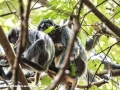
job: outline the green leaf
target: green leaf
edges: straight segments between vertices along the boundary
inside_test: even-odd
[[[76,75],[75,72],[75,68],[74,64],[71,64],[70,67],[70,76],[75,76]]]
[[[120,8],[119,6],[117,6],[114,8],[114,12],[119,14],[114,15],[116,16],[114,16],[115,19],[119,19],[120,17],[120,13],[117,12],[119,12]]]
[[[42,77],[41,84],[44,85],[50,85],[52,79],[47,76],[43,76],[45,77]]]
[[[83,45],[84,47],[86,45],[86,41],[87,37],[83,30],[82,30],[80,31],[79,31],[77,36],[80,38],[81,42]]]
[[[54,26],[50,26],[49,28],[44,31],[44,32],[48,34],[49,33],[54,30]]]
[[[93,86],[88,89],[90,90],[99,90],[97,86],[93,85]]]
[[[88,68],[89,68],[89,70],[93,70],[93,71],[96,71],[99,67],[98,73],[104,69],[104,65],[103,64],[100,66],[101,62],[97,60],[90,60],[88,61]],[[100,66],[100,67],[99,66]]]
[[[90,24],[92,24],[98,21],[99,21],[98,17],[93,14],[94,13],[89,13],[86,17],[85,21]]]
[[[100,41],[100,46],[103,48],[107,48],[108,47],[110,43],[108,42],[109,38],[109,37],[103,35],[100,39],[101,43]]]
[[[118,7],[117,5],[114,9],[115,13],[117,13],[120,9],[119,5]]]

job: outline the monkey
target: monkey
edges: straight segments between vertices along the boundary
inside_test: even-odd
[[[26,42],[28,42],[27,47],[23,55],[24,59],[23,57],[22,60],[23,64],[25,64],[39,72],[41,71],[39,70],[45,71],[44,67],[41,66],[38,61],[34,61],[35,59],[34,60],[34,56],[36,56],[35,58],[37,58],[36,60],[38,60],[38,57],[34,54],[38,54],[38,45],[41,44],[41,47],[45,47],[44,46],[44,43],[46,39],[47,39],[46,37],[44,38],[45,40],[43,40],[39,41],[40,36],[39,38],[38,33],[38,32],[42,32],[40,31],[34,31],[30,30],[29,33],[28,37],[28,41]],[[52,64],[46,65],[49,66],[49,69],[53,70],[54,68],[56,69],[56,71],[57,73],[61,64],[62,64],[64,56],[65,56],[66,50],[68,43],[68,41],[72,38],[73,32],[71,29],[66,26],[61,28],[60,26],[55,24],[56,25],[54,25],[56,30],[54,30],[51,32],[49,33],[51,33],[50,37],[53,41],[54,45],[56,45],[60,43],[64,48],[63,50],[58,49],[60,50],[55,49],[55,57],[59,56],[61,53],[61,57],[60,55],[58,62],[57,60],[56,65],[58,68],[55,68],[54,66],[52,61]],[[75,74],[77,75],[71,77],[75,77],[77,76],[81,77],[82,75],[86,71],[87,63],[87,58],[85,50],[81,44],[80,40],[78,39],[80,38],[76,38],[75,43],[74,41],[74,46],[72,50],[71,57],[74,57],[74,60],[69,63],[72,64],[73,64],[75,68]],[[12,29],[9,34],[8,37],[9,41],[14,44],[17,42],[19,36],[19,32],[21,32],[17,29]],[[45,27],[46,30],[50,25],[51,27],[51,21],[47,23],[47,28]],[[43,54],[47,57],[49,57],[45,54],[48,52],[46,50],[46,53]],[[44,27],[41,28],[44,30]],[[68,70],[70,67],[69,65]],[[51,53],[54,54],[54,52]],[[53,22],[52,24],[54,24]],[[32,56],[31,54],[32,52]],[[53,56],[52,54],[51,56]],[[46,68],[48,69],[48,67]],[[30,33],[31,32],[33,33]],[[15,36],[17,37],[14,37]],[[45,48],[42,48],[43,49]],[[34,52],[35,51],[37,52]]]
[[[42,72],[47,72],[47,70],[48,70],[50,66],[53,61],[55,54],[55,49],[54,44],[52,40],[48,35],[43,32],[36,30],[28,30],[28,37],[26,50],[24,52],[21,58],[21,63],[20,61],[21,67],[24,69],[22,70],[26,69],[31,72],[32,70],[33,72],[33,70],[41,73]],[[15,44],[16,44],[17,40],[18,42],[20,30],[16,28],[14,28],[12,29],[11,30],[8,35],[8,39],[10,43]],[[11,77],[10,75],[9,79]],[[6,76],[8,76],[7,74]]]
[[[73,31],[67,26],[61,27],[53,22],[54,21],[47,19],[45,19],[41,21],[38,26],[38,30],[43,31],[50,27],[50,26],[54,26],[55,30],[51,31],[53,32],[48,33],[48,34],[52,39],[55,44],[60,43],[62,44],[64,48],[67,48],[68,42],[72,37],[73,33]],[[82,57],[80,58],[84,59],[80,61],[83,61],[86,65],[87,59],[86,61],[87,57],[85,51],[85,50],[82,45],[78,37],[77,37],[74,43],[73,49],[76,49],[76,51],[74,50],[71,51],[75,53],[73,54],[77,54],[78,56],[76,56],[76,59],[79,55],[80,54],[81,54]],[[61,65],[63,61],[62,61],[65,54],[64,54],[60,57],[61,61],[60,59],[58,63],[58,68],[60,64]],[[61,52],[64,53],[66,52],[66,49],[65,49]],[[55,52],[56,56],[57,56],[58,53],[59,55],[58,51]],[[83,50],[82,54],[80,51],[82,51]],[[86,55],[83,55],[84,54]]]
[[[35,67],[35,66],[32,66],[31,63],[32,62],[36,64],[36,66],[36,68],[38,63],[39,67],[38,71],[46,71],[49,67],[52,62],[53,58],[54,58],[54,54],[55,50],[54,45],[51,39],[48,35],[43,32],[35,30],[29,30],[28,32],[28,36],[27,47],[24,53],[23,52],[24,56],[23,55],[24,59],[21,61],[26,64],[26,62],[29,67],[28,62],[32,68]],[[11,40],[13,40],[13,38],[16,38],[11,36],[13,35],[11,35],[9,33],[8,37],[9,41],[15,43]],[[12,29],[10,33],[14,31],[17,33],[15,34],[19,33],[19,30],[13,29]],[[15,39],[16,41],[18,38],[18,36],[17,34],[16,37],[17,39]]]
[[[25,50],[24,55],[24,59],[23,57],[21,62],[24,64],[25,64],[39,72],[43,69],[44,72],[44,67],[43,68],[40,68],[44,65],[40,66],[40,64],[44,63],[42,64],[47,64],[45,67],[45,68],[49,69],[48,68],[51,70],[53,70],[57,73],[59,71],[58,68],[54,67],[53,62],[51,65],[51,63],[53,59],[54,53],[55,55],[54,45],[51,39],[48,35],[46,37],[46,33],[44,36],[43,31],[41,34],[41,31],[36,30],[32,31],[34,30],[29,30],[28,41],[27,50]],[[17,42],[19,30],[15,28],[16,29],[13,29],[9,32],[8,37],[9,41],[14,44],[16,43],[14,42]],[[45,46],[44,43],[42,40],[40,42],[39,39],[47,40],[46,41],[45,45],[46,44]],[[42,57],[41,62],[40,61],[39,59],[40,57],[35,55],[37,55],[37,54],[41,55],[41,59]],[[47,58],[51,59],[50,63],[44,60],[48,59]],[[24,65],[21,66],[25,68],[23,69],[26,69],[26,67],[24,67]],[[40,45],[35,44],[37,43],[40,44],[38,43],[42,44]],[[59,50],[63,47],[58,46],[60,47]],[[47,48],[47,50],[44,50],[44,48]],[[27,60],[31,60],[34,62],[29,61]],[[15,39],[17,41],[14,41],[14,37]],[[35,58],[34,60],[34,56],[37,56]],[[40,51],[39,49],[38,47],[40,47]],[[39,61],[35,61],[35,60],[39,60]],[[40,31],[40,35],[39,33]],[[16,38],[15,36],[16,34]],[[38,42],[37,40],[38,38]],[[36,41],[36,43],[34,42]]]
[[[68,45],[68,41],[72,38],[74,32],[67,26],[60,27],[59,25],[58,25],[53,21],[49,19],[43,19],[38,25],[38,29],[39,31],[43,31],[43,32],[51,26],[54,26],[54,30],[53,30],[47,34],[52,38],[52,39],[54,43],[54,44],[58,44],[58,43],[62,45],[64,48],[62,52],[58,50],[55,50],[55,55],[56,59],[58,56],[58,62],[57,60],[56,67],[59,68],[60,68],[61,64],[62,65],[64,57],[65,57],[66,50]],[[85,74],[87,67],[87,55],[85,50],[81,43],[79,38],[77,36],[74,42],[74,45],[72,49],[72,51],[70,57],[73,57],[74,59],[75,60],[71,60],[70,63],[71,64],[74,65],[75,69],[75,76],[71,76],[75,78],[77,77],[81,77],[84,73]],[[69,65],[68,70],[70,67],[70,65]]]

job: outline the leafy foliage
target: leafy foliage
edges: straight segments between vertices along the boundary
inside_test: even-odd
[[[50,7],[41,7],[41,4],[37,3],[33,8],[38,8],[36,9],[32,9],[30,14],[29,23],[29,28],[34,29],[36,29],[36,27],[40,21],[41,20],[45,18],[49,18],[53,20],[57,23],[59,24],[61,20],[69,19],[69,17],[75,6],[77,2],[77,0],[49,0]],[[7,34],[11,27],[20,27],[19,10],[19,5],[18,1],[14,0],[4,1],[5,0],[0,0],[0,24],[3,28],[6,34]],[[88,65],[88,70],[92,70],[94,73],[99,68],[98,72],[101,72],[104,68],[103,64],[100,68],[99,66],[101,62],[97,61],[97,60],[101,58],[100,56],[98,59],[91,60],[91,52],[94,52],[93,57],[98,53],[100,52],[106,54],[108,51],[108,49],[104,51],[103,50],[105,49],[116,42],[117,42],[115,38],[117,37],[111,37],[104,35],[100,38],[100,39],[99,43],[96,46],[92,51],[88,52],[88,60],[89,58]],[[93,25],[93,24],[97,22],[102,23],[92,12],[85,14],[90,10],[84,5],[80,14],[81,18],[86,14],[85,18],[82,24],[82,27],[79,33],[78,32],[78,37],[80,38],[83,45],[85,46],[86,42],[86,39],[91,37],[95,32]],[[116,25],[119,27],[120,27],[120,18],[119,20],[120,14],[120,3],[115,0],[105,0],[107,1],[101,4],[101,5],[96,8],[102,13],[111,21]],[[120,80],[119,76],[118,78],[113,78],[113,79],[108,81],[109,84],[104,84],[99,87],[95,86],[90,87],[90,89],[88,90],[105,90],[105,89],[109,90],[113,90],[120,87],[117,87],[117,84]],[[120,64],[120,54],[119,56],[120,49],[120,45],[117,45],[117,44],[112,47],[107,56],[112,60],[110,61],[118,64]],[[48,85],[49,85],[51,80],[46,77],[44,77],[41,82],[41,84]],[[102,0],[91,0],[92,3],[96,6],[102,2],[104,1]],[[53,29],[53,27],[52,27],[45,31],[48,33],[52,31]],[[25,0],[24,0],[24,4],[26,7],[26,3]],[[32,5],[36,4],[33,1]],[[102,58],[104,58],[103,56]],[[73,72],[72,74],[74,74]],[[114,82],[118,82],[116,83]],[[119,4],[116,4],[117,3]],[[104,52],[101,52],[102,51]]]

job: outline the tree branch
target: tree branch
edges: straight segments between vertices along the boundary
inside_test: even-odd
[[[97,82],[92,82],[91,85],[88,87],[88,85],[84,85],[80,86],[82,85],[77,85],[78,88],[87,88],[92,87],[90,86],[96,85],[98,86],[103,84],[107,82],[103,79],[100,79],[102,80],[98,80]],[[85,89],[85,90],[86,90],[87,89]]]
[[[14,67],[14,73],[13,71],[14,75],[14,85],[17,85],[17,81],[19,77],[18,76],[18,67],[21,57],[21,56],[25,49],[27,44],[28,30],[28,21],[30,8],[31,2],[31,0],[28,1],[28,3],[25,15],[24,17],[24,11],[23,4],[22,0],[19,0],[20,5],[20,9],[21,23],[21,30],[19,38],[20,43],[19,41],[19,45],[17,49],[17,55],[14,65],[15,69]],[[16,87],[13,87],[13,90],[16,90]]]
[[[92,9],[92,11],[104,24],[112,31],[119,37],[120,37],[120,29],[115,25],[111,22],[110,23],[109,19],[106,18],[101,12],[97,10],[95,6],[89,1],[91,0],[85,0],[83,1],[86,6],[91,9]]]
[[[13,68],[14,61],[16,56],[14,52],[9,43],[8,39],[6,37],[4,32],[3,31],[2,27],[0,25],[0,44],[1,44],[3,49],[4,49],[6,56],[11,68]],[[24,75],[20,67],[18,67],[18,75],[20,76],[17,76],[22,78],[18,78],[18,81],[20,81],[22,85],[28,85],[28,84]],[[30,90],[30,88],[29,87],[26,87],[22,88],[22,90]]]
[[[120,69],[114,69],[110,70],[111,77],[113,77],[120,76]],[[108,74],[108,70],[104,70],[99,73],[95,75],[97,75],[101,77],[102,76],[106,74]]]

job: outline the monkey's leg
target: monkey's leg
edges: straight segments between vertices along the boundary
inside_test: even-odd
[[[26,59],[27,58],[21,58],[23,63],[27,66],[38,72],[43,71],[45,71],[45,68],[44,68],[39,64]]]
[[[30,61],[32,61],[37,63],[42,60],[38,60],[40,59],[44,60],[41,58],[45,58],[46,60],[48,56],[47,57],[47,52],[45,48],[46,46],[45,45],[45,41],[43,39],[39,39],[33,43],[27,50],[24,54],[24,58],[25,58]],[[39,56],[44,55],[41,57]],[[46,55],[46,58],[45,57]],[[33,59],[34,59],[34,60],[33,61]]]
[[[46,48],[47,42],[45,45],[45,41],[42,39],[43,40],[39,39],[36,41],[29,47],[24,56],[24,58],[22,58],[22,62],[29,67],[39,72],[44,71],[48,68],[51,63],[47,63],[51,60],[47,59],[49,58],[48,54],[48,50],[46,50]]]

